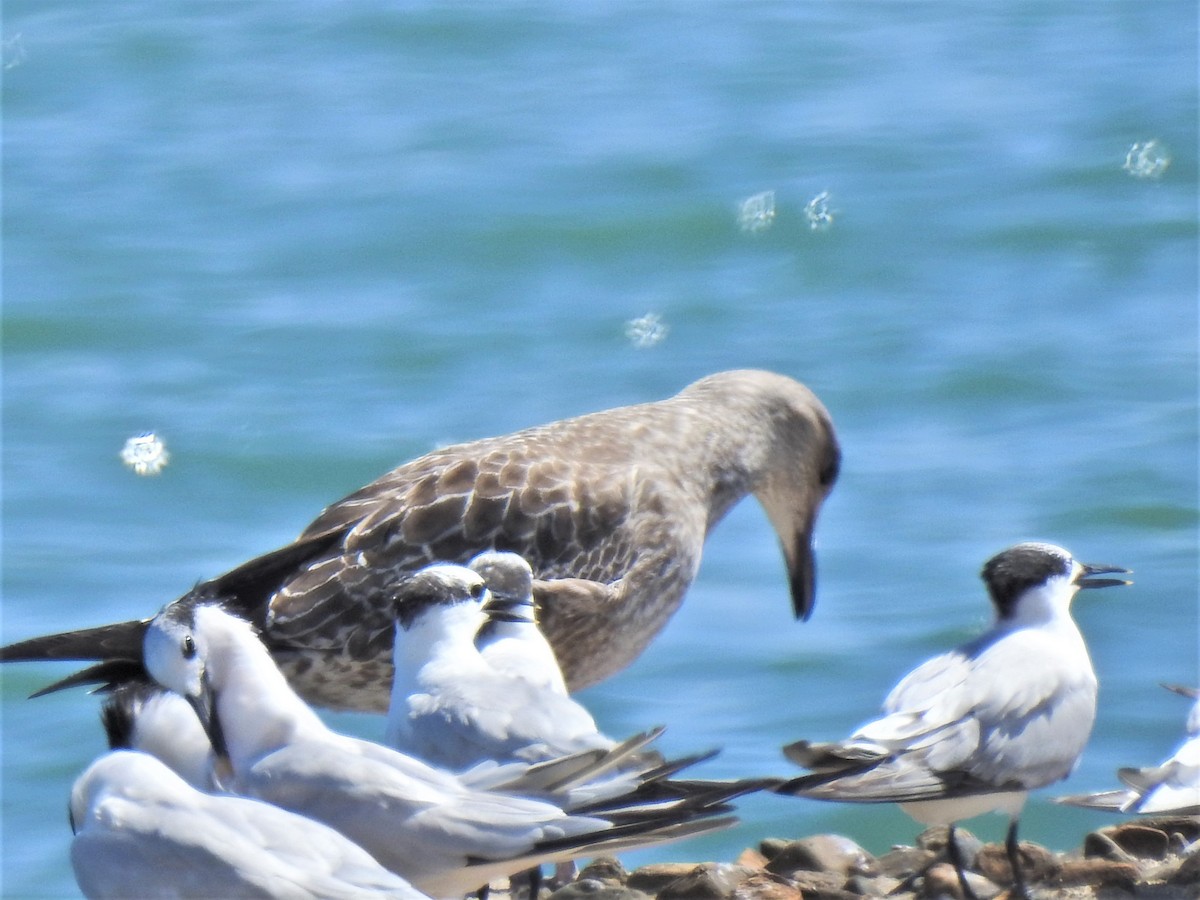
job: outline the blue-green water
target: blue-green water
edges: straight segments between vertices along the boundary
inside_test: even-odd
[[[799,737],[836,738],[873,712],[892,682],[918,661],[982,628],[988,613],[976,573],[984,558],[1019,539],[1052,539],[1086,559],[1135,568],[1135,587],[1081,598],[1077,612],[1103,684],[1095,736],[1067,791],[1112,787],[1116,766],[1157,762],[1180,739],[1186,704],[1156,687],[1158,681],[1197,682],[1197,16],[1194,3],[692,3],[76,2],[8,0],[3,15],[3,640],[148,614],[195,583],[289,540],[327,503],[433,446],[671,393],[705,372],[751,365],[804,379],[831,408],[845,448],[844,476],[821,517],[819,607],[808,625],[791,622],[781,561],[764,514],[748,501],[718,528],[681,614],[633,668],[583,696],[615,736],[665,722],[668,751],[725,746],[711,776],[788,773],[778,746]],[[78,896],[68,866],[67,798],[72,780],[103,747],[94,700],[79,692],[32,702],[23,697],[66,667],[22,665],[3,674],[3,896]],[[729,859],[761,838],[839,830],[879,852],[919,831],[900,812],[760,796],[744,802],[739,830],[628,859]],[[1047,791],[1030,801],[1023,834],[1065,850],[1108,817],[1049,805]],[[166,437],[172,461],[158,478],[137,478],[117,460],[126,437],[153,428]],[[1131,146],[1153,140],[1171,162],[1157,179],[1122,169]],[[776,216],[758,233],[738,228],[739,203],[773,190]],[[626,321],[656,312],[670,330],[658,345],[638,349],[625,335]],[[825,191],[834,219],[825,231],[810,228],[804,206]],[[337,723],[370,735],[380,726],[368,717],[337,717]],[[995,817],[971,825],[992,840],[1004,827]]]

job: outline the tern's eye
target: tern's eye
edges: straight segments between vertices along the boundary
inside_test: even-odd
[[[482,583],[476,583],[471,586],[470,591],[470,596],[474,599],[479,599],[483,594],[485,590],[485,585]]]
[[[182,648],[183,655],[185,659],[192,659],[196,654],[196,646],[192,636],[190,635],[184,637]]]

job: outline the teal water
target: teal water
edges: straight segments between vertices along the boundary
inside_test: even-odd
[[[706,372],[751,365],[805,380],[831,408],[845,449],[843,476],[819,523],[820,585],[813,621],[793,624],[776,542],[759,507],[745,502],[712,535],[698,581],[668,630],[632,668],[583,696],[615,736],[663,722],[669,752],[724,746],[707,775],[786,774],[779,746],[800,737],[837,738],[874,712],[894,681],[921,659],[980,630],[988,615],[977,572],[986,557],[1020,539],[1052,539],[1086,560],[1134,568],[1135,587],[1081,598],[1077,613],[1103,684],[1091,747],[1063,792],[1113,787],[1116,766],[1156,763],[1180,740],[1186,703],[1156,687],[1159,681],[1197,682],[1197,13],[1192,2],[900,3],[321,3],[8,0],[3,9],[3,640],[148,614],[195,583],[289,540],[326,504],[428,448],[624,403],[664,397]],[[20,666],[2,671],[3,896],[78,897],[68,865],[67,796],[73,779],[103,747],[94,700],[80,691],[33,702],[23,698],[66,667]],[[763,837],[841,831],[878,853],[919,831],[898,811],[763,797],[746,800],[738,830],[627,859],[731,859]],[[1030,800],[1022,833],[1064,850],[1109,817],[1050,805],[1047,790]],[[158,478],[137,478],[117,458],[126,437],[152,428],[165,436],[172,461]],[[1153,140],[1171,159],[1160,176],[1138,178],[1121,168],[1132,145]],[[739,203],[773,190],[775,218],[757,233],[738,228]],[[626,322],[651,312],[670,328],[662,342],[639,349],[625,335]],[[804,207],[828,191],[832,225],[814,231]],[[339,715],[336,723],[371,736],[377,720]],[[996,817],[970,824],[988,840],[1003,834]]]

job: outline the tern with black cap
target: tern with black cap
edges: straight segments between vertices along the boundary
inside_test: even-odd
[[[784,748],[785,755],[813,773],[782,784],[777,791],[822,800],[862,803],[895,803],[920,823],[949,825],[948,850],[966,897],[973,897],[954,833],[957,822],[993,810],[1010,816],[1006,845],[1017,895],[1028,898],[1017,841],[1017,822],[1029,791],[1066,778],[1075,767],[1090,735],[1096,712],[1097,680],[1084,640],[1070,613],[1070,602],[1079,590],[1130,584],[1127,580],[1105,576],[1129,571],[1118,566],[1082,564],[1059,546],[1023,542],[996,555],[983,566],[982,575],[997,616],[986,633],[919,666],[896,685],[884,703],[885,715],[860,727],[847,741],[836,743],[797,742]]]

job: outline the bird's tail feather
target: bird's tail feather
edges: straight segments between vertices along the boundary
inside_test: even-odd
[[[836,773],[843,774],[879,763],[891,754],[886,748],[867,743],[818,743],[802,740],[783,747],[783,753],[791,761],[815,773]]]
[[[1077,807],[1115,812],[1122,811],[1130,801],[1136,799],[1136,795],[1126,790],[1113,790],[1109,791],[1087,794],[1061,796],[1053,798],[1053,802],[1063,805],[1068,805]]]

